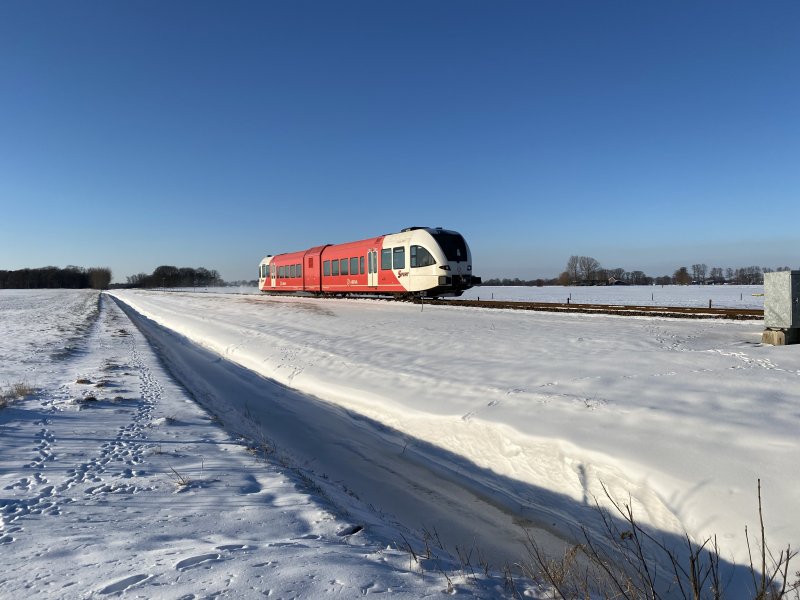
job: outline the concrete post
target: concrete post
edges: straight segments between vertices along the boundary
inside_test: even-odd
[[[764,285],[765,297],[764,301],[765,329],[762,335],[762,343],[774,345],[800,344],[800,271],[783,271],[764,274]]]

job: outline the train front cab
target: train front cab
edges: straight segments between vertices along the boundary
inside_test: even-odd
[[[472,263],[470,250],[463,237],[458,232],[436,228],[426,228],[417,227],[405,229],[400,233],[386,236],[383,242],[379,266],[382,271],[392,269],[393,273],[407,291],[415,295],[438,296],[459,296],[467,289],[481,282],[480,278],[472,275]]]
[[[437,244],[444,254],[446,261],[441,269],[445,271],[444,275],[439,275],[439,287],[446,290],[446,295],[460,296],[465,290],[481,283],[481,278],[472,274],[472,258],[470,249],[463,237],[460,233],[438,228],[429,231]]]

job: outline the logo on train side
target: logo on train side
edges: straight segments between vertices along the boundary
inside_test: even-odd
[[[405,271],[399,271],[397,274],[398,279],[409,275],[409,273],[408,271],[404,272]]]

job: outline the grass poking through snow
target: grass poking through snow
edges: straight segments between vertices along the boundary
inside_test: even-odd
[[[0,389],[0,409],[5,408],[13,402],[19,400],[23,399],[33,394],[35,389],[26,382],[16,382],[18,383],[8,384],[6,388]]]

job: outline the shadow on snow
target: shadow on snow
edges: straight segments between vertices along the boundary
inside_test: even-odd
[[[562,556],[566,545],[584,542],[582,529],[587,531],[595,544],[611,554],[612,549],[603,515],[587,497],[581,501],[531,484],[505,477],[426,441],[417,439],[355,412],[299,392],[224,359],[130,309],[124,302],[114,299],[151,343],[170,374],[228,429],[255,439],[267,439],[286,457],[315,476],[334,483],[382,515],[382,520],[393,520],[412,530],[435,531],[448,548],[478,549],[495,568],[530,560],[527,544],[529,536],[554,557]],[[731,563],[719,557],[719,570],[727,598],[751,597],[752,575],[748,566]],[[672,551],[686,569],[689,563],[685,536],[645,529]],[[673,570],[665,556],[656,567],[664,590],[675,589]],[[616,514],[604,513],[615,531],[625,532],[631,527]],[[394,542],[395,530],[372,526],[372,531]]]

